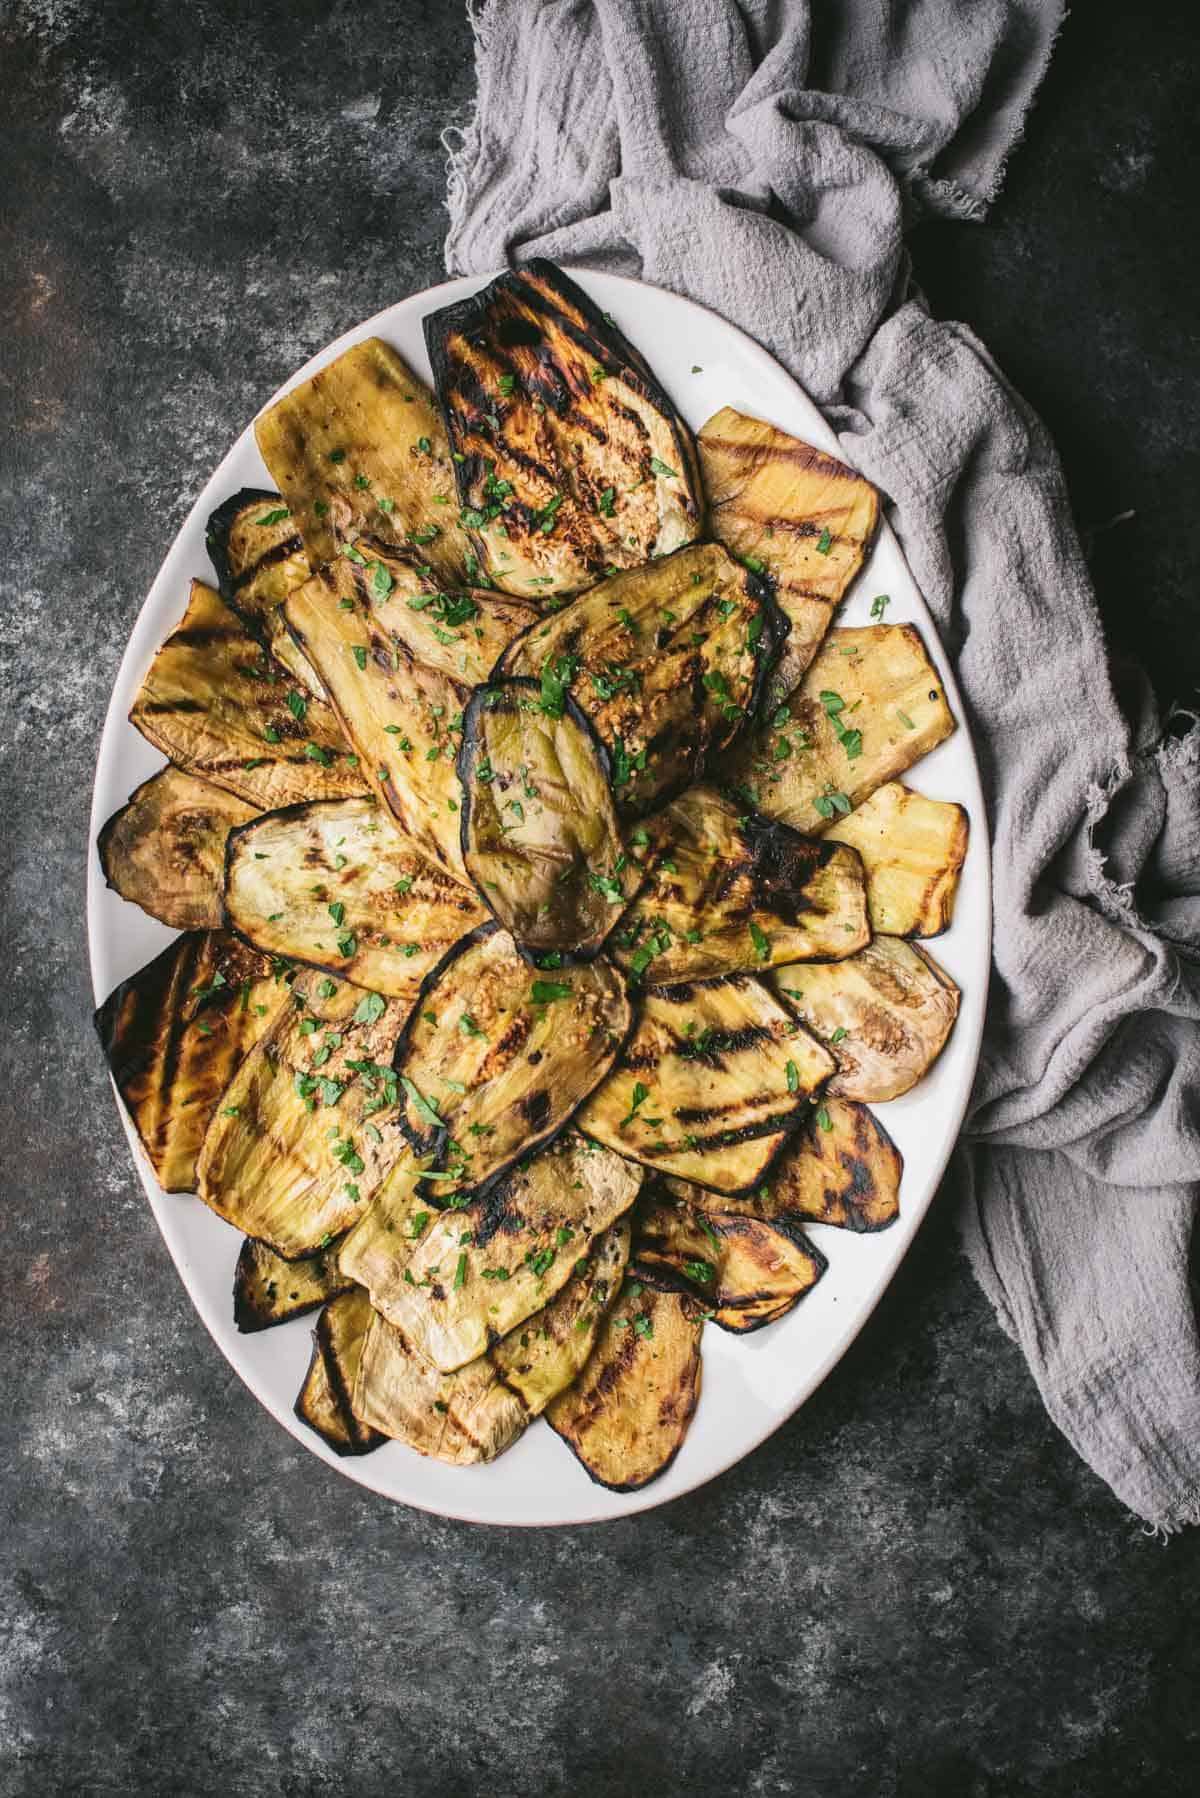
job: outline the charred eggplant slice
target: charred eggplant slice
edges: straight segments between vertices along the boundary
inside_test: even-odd
[[[425,335],[455,463],[462,519],[493,582],[507,591],[543,600],[580,591],[611,569],[637,566],[696,539],[703,525],[703,502],[690,432],[642,358],[574,283],[548,262],[533,261],[425,319]]]
[[[389,1061],[405,1007],[326,976],[298,976],[291,999],[266,1036],[240,1066],[205,1137],[198,1168],[200,1197],[219,1215],[290,1261],[319,1253],[355,1222],[407,1145],[396,1127],[397,1089]]]
[[[861,567],[877,530],[880,512],[878,493],[863,477],[838,460],[764,422],[725,407],[702,426],[697,445],[711,512],[711,533],[739,559],[759,568],[771,581],[792,627],[772,680],[772,695],[782,699],[798,685],[831,621],[833,611]]]
[[[826,1088],[831,1097],[881,1102],[909,1091],[927,1072],[943,1048],[957,1016],[960,994],[956,984],[922,951],[903,939],[877,937],[868,947],[842,963],[781,968],[770,979],[813,1035],[831,1046],[839,1067]]]
[[[641,1171],[618,1156],[571,1132],[525,1162],[474,1203],[442,1213],[408,1251],[383,1290],[372,1289],[372,1303],[402,1332],[409,1345],[439,1370],[450,1373],[478,1357],[554,1298],[597,1237],[632,1206],[641,1184]]]
[[[264,815],[229,837],[224,900],[230,924],[247,942],[269,953],[317,966],[391,999],[413,1000],[424,977],[464,934],[483,922],[487,914],[464,887],[412,850],[373,798],[304,804]]]
[[[709,786],[689,789],[648,823],[654,847],[649,878],[619,926],[609,950],[616,962],[647,983],[664,984],[754,970],[799,960],[837,958],[852,954],[870,941],[863,868],[856,852],[807,836],[738,806]]]
[[[636,1220],[634,1254],[637,1262],[684,1282],[703,1302],[719,1326],[735,1334],[749,1333],[787,1314],[820,1278],[828,1263],[793,1218],[785,1214],[768,1221],[750,1214],[691,1208],[659,1190],[640,1203]]]
[[[619,973],[604,959],[545,975],[524,960],[509,934],[487,925],[464,939],[426,980],[396,1046],[394,1065],[401,1089],[399,1123],[417,1155],[432,1155],[437,1197],[443,1204],[467,1193],[480,1194],[518,1159],[553,1139],[613,1067],[629,1033],[632,1013]]]
[[[454,473],[444,429],[431,394],[389,343],[372,337],[352,347],[305,382],[293,388],[259,417],[254,429],[260,452],[288,507],[314,570],[333,559],[341,541],[365,531],[395,546],[411,545],[442,581],[453,587],[465,582],[473,555],[454,503]]]
[[[737,974],[718,981],[656,988],[645,993],[635,1030],[616,1067],[580,1112],[578,1126],[607,1146],[654,1169],[731,1194],[743,1194],[756,1186],[787,1136],[798,1127],[808,1100],[838,1067],[832,1054],[797,1024],[791,1010],[754,977]]]
[[[700,778],[708,758],[727,746],[757,711],[767,671],[787,626],[763,583],[715,544],[700,544],[603,582],[550,619],[532,627],[506,649],[496,672],[536,678],[550,702],[568,690],[610,753],[614,794],[624,816],[641,816]]]
[[[96,845],[108,887],[168,926],[183,930],[220,928],[225,920],[222,896],[226,843],[230,830],[258,816],[258,808],[214,784],[169,765],[137,788],[125,805],[106,822]]]
[[[263,1243],[246,1237],[236,1264],[234,1286],[234,1320],[241,1333],[255,1333],[317,1308],[353,1284],[339,1271],[335,1244],[319,1254],[296,1261],[286,1261]]]
[[[531,611],[516,602],[481,593],[442,594],[401,558],[378,551],[367,555],[355,548],[357,560],[345,555],[290,597],[285,608],[291,630],[322,678],[368,781],[410,842],[433,864],[468,885],[460,843],[461,789],[455,764],[465,710],[474,684],[483,679],[510,638],[530,621]]]
[[[587,960],[597,953],[643,879],[640,863],[624,849],[609,783],[608,759],[582,712],[562,693],[548,703],[536,681],[510,678],[477,689],[466,710],[458,767],[463,793],[461,840],[465,866],[496,919],[526,951],[563,951]]]
[[[825,1098],[807,1126],[790,1141],[772,1169],[764,1206],[813,1221],[845,1228],[854,1232],[874,1232],[890,1226],[899,1214],[899,1192],[903,1166],[902,1156],[885,1129],[865,1105],[843,1099]]]
[[[969,836],[968,814],[959,804],[928,798],[896,782],[887,782],[846,818],[839,816],[823,833],[825,841],[844,843],[858,851],[864,865],[871,926],[874,932],[897,937],[934,936],[949,927]]]
[[[575,1261],[570,1279],[546,1306],[510,1332],[491,1350],[491,1358],[502,1379],[522,1400],[531,1417],[539,1416],[554,1397],[571,1385],[588,1360],[606,1314],[616,1298],[629,1257],[631,1237],[630,1223],[624,1218],[595,1239],[584,1258]]]
[[[156,654],[131,711],[130,720],[152,744],[183,770],[215,783],[262,811],[312,798],[344,797],[363,792],[364,782],[328,703],[301,692],[211,587],[194,580],[185,617]]]
[[[293,1410],[297,1418],[318,1435],[340,1456],[355,1452],[350,1418],[345,1414],[329,1378],[323,1351],[314,1333],[310,1364]]]
[[[847,814],[944,740],[956,728],[940,679],[917,630],[912,625],[872,626],[831,630],[797,690],[773,712],[768,722],[736,745],[722,763],[722,773],[737,793],[764,813],[808,834],[819,834],[826,825]]]
[[[337,1399],[340,1413],[348,1425],[353,1452],[363,1453],[381,1445],[384,1436],[357,1416],[352,1403],[367,1337],[375,1316],[365,1292],[355,1287],[334,1298],[326,1305],[317,1321],[315,1337],[322,1354],[330,1386]]]
[[[353,1411],[360,1424],[402,1442],[421,1454],[459,1466],[490,1461],[513,1444],[528,1424],[529,1413],[519,1396],[503,1382],[491,1360],[484,1356],[451,1374],[440,1373],[419,1355],[395,1326],[376,1313],[372,1318],[357,1373],[353,1397]]]
[[[546,1419],[597,1483],[618,1491],[638,1490],[666,1471],[681,1447],[697,1405],[701,1382],[700,1339],[703,1327],[701,1308],[691,1297],[674,1290],[660,1290],[638,1277],[640,1269],[633,1266],[599,1333],[597,1343],[578,1380],[546,1407]]]
[[[221,505],[208,519],[206,541],[221,596],[299,684],[318,699],[324,697],[318,678],[287,632],[281,609],[283,599],[311,576],[308,557],[289,510],[278,493],[259,489],[243,489]]]
[[[96,1026],[112,1076],[160,1185],[169,1193],[195,1190],[198,1154],[207,1128],[238,1065],[266,1030],[288,995],[283,973],[273,974],[271,962],[226,933],[205,931],[182,934],[150,963],[114,989],[95,1014]]]

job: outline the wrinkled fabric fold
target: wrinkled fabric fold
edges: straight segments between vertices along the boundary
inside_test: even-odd
[[[1005,1329],[1021,1345],[1054,1422],[1130,1508],[1167,1529],[1200,1519],[1200,1357],[1187,1263],[1200,1186],[1200,737],[1186,718],[1164,739],[1143,681],[1123,679],[1120,704],[1057,459],[1044,430],[965,326],[931,318],[910,278],[903,234],[919,215],[981,218],[995,194],[1062,19],[1062,0],[846,0],[835,9],[779,0],[494,0],[476,9],[479,109],[451,155],[448,268],[480,274],[536,254],[634,274],[710,305],[769,348],[824,407],[850,459],[881,488],[912,568],[955,660],[984,777],[994,852],[994,968],[984,1049],[960,1156],[968,1253]]]

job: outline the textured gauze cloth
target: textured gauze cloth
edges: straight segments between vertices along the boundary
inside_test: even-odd
[[[483,274],[533,255],[636,274],[712,306],[772,351],[826,411],[851,461],[882,489],[912,567],[956,664],[981,762],[994,843],[994,964],[985,1044],[961,1156],[967,1250],[1005,1330],[1021,1345],[1053,1421],[1133,1512],[1167,1530],[1200,1518],[1200,1351],[1187,1267],[1200,1171],[1200,735],[1162,736],[1142,681],[1127,723],[1115,696],[1100,624],[1054,452],[1042,427],[964,326],[932,319],[910,281],[903,229],[921,214],[981,218],[996,191],[1061,20],[1061,0],[740,0],[494,0],[473,10],[479,86],[476,118],[451,146],[448,269]]]

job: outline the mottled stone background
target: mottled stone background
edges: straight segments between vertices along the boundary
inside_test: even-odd
[[[1200,1537],[1151,1541],[1060,1441],[960,1260],[945,1192],[892,1291],[834,1377],[772,1442],[705,1492],[618,1527],[523,1535],[459,1526],[401,1510],[352,1487],[271,1424],[221,1360],[191,1310],[138,1189],[89,1027],[82,894],[91,770],[109,685],[142,596],[199,483],[280,379],[343,328],[440,275],[442,126],[463,116],[472,89],[469,36],[460,6],[377,0],[0,0],[0,346],[5,934],[3,1123],[0,1645],[0,1793],[509,1795],[709,1792],[849,1798],[1195,1793]],[[1096,2],[1076,9],[992,222],[919,231],[915,262],[937,308],[970,320],[1059,436],[1115,645],[1147,660],[1164,701],[1191,699],[1200,671],[1195,601],[1197,32],[1194,7]],[[1088,696],[1063,694],[1085,730]]]

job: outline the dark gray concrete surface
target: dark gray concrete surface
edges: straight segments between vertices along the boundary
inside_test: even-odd
[[[138,1189],[91,1033],[82,922],[85,837],[95,744],[113,673],[142,596],[200,481],[269,390],[340,329],[439,276],[443,128],[471,95],[468,31],[458,5],[298,0],[4,0],[0,5],[0,360],[5,933],[0,1294],[6,1393],[0,1412],[0,1794],[489,1794],[730,1793],[848,1798],[1181,1795],[1197,1790],[1199,1539],[1149,1540],[1059,1439],[960,1259],[946,1190],[893,1289],[845,1362],[797,1418],[737,1470],[688,1500],[617,1527],[525,1535],[447,1524],[378,1501],[334,1475],[272,1424],[225,1366],[190,1308]],[[1164,700],[1188,699],[1200,674],[1194,511],[1196,61],[1193,10],[1103,2],[1076,11],[992,223],[918,232],[917,271],[940,309],[969,319],[1061,437],[1079,518],[1092,528],[1131,508],[1137,519],[1096,535],[1096,575],[1114,639],[1147,659]]]

